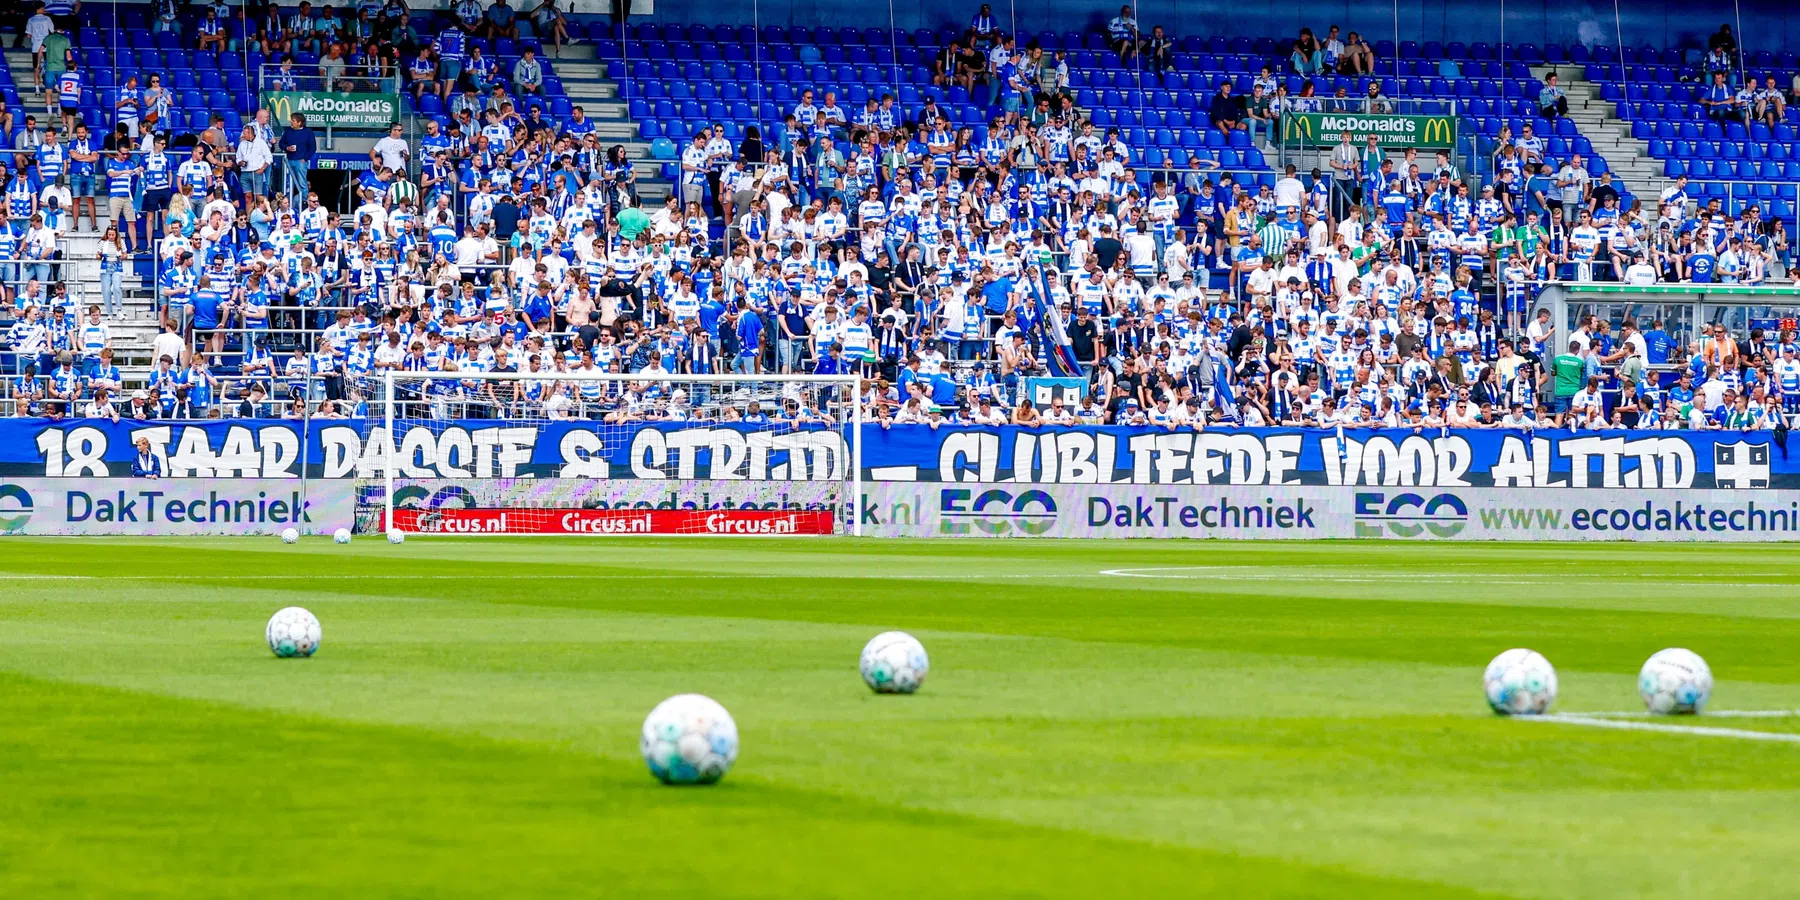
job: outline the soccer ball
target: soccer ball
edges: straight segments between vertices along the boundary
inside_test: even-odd
[[[309,657],[315,653],[322,640],[322,630],[319,620],[306,609],[298,607],[288,607],[280,610],[271,617],[266,626],[266,640],[271,651],[279,658]]]
[[[389,543],[397,545],[405,542],[405,533],[397,529],[391,529],[387,531],[386,536]]]
[[[713,700],[698,693],[672,696],[655,707],[644,721],[640,745],[641,752],[652,774],[665,784],[710,784],[718,781],[728,772],[737,757],[739,741],[735,722],[727,711]]]
[[[863,680],[877,693],[913,693],[921,686],[929,670],[929,661],[926,651],[920,642],[907,633],[894,631],[879,634],[868,642],[862,650],[859,667]]]
[[[300,536],[297,529],[290,527],[283,530],[280,534],[280,538],[284,544],[294,544],[298,542]]]
[[[351,533],[347,528],[339,528],[334,532],[333,537],[334,543],[339,544],[346,544],[350,543],[352,538]]]
[[[1544,713],[1554,702],[1557,692],[1557,678],[1554,668],[1543,655],[1528,649],[1511,649],[1494,658],[1486,668],[1483,678],[1486,699],[1495,712],[1504,715],[1534,715]]]
[[[1699,655],[1683,648],[1670,648],[1658,652],[1649,658],[1639,673],[1638,690],[1649,711],[1655,714],[1697,714],[1702,712],[1710,697],[1713,681],[1709,667]]]

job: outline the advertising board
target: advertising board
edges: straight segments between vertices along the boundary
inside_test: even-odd
[[[293,526],[303,534],[329,533],[341,527],[350,528],[355,520],[356,494],[353,483],[264,479],[160,479],[32,478],[0,480],[0,535],[269,535]]]
[[[1745,492],[1708,490],[1655,493],[1619,490],[1564,491],[1537,489],[1462,488],[1458,489],[1192,486],[965,484],[881,484],[867,486],[863,511],[865,534],[890,537],[999,537],[1269,539],[1378,538],[1405,540],[1451,540],[1790,541],[1800,538],[1800,491]]]

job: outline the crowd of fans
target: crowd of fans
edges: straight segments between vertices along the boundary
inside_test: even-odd
[[[454,97],[448,129],[431,119],[415,141],[399,125],[374,147],[343,214],[301,188],[317,146],[302,115],[280,124],[260,110],[233,143],[217,117],[204,134],[176,137],[156,128],[154,101],[111,123],[73,122],[73,148],[52,132],[5,178],[26,285],[10,297],[13,411],[20,415],[365,415],[385,372],[519,372],[541,381],[440,380],[400,398],[455,405],[456,415],[642,419],[744,416],[741,406],[672,389],[664,375],[787,372],[862,375],[866,416],[881,423],[1121,423],[1193,428],[1224,424],[1774,428],[1800,409],[1800,370],[1791,323],[1775,334],[1685,336],[1596,320],[1563,335],[1534,302],[1542,284],[1564,280],[1764,282],[1787,271],[1784,223],[1692,204],[1678,181],[1649,211],[1573,154],[1556,160],[1530,126],[1502,136],[1492,179],[1474,189],[1446,152],[1427,159],[1344,142],[1321,169],[1257,185],[1129,145],[1118,128],[1098,129],[1071,104],[1062,55],[1015,45],[984,6],[941,62],[940,79],[990,87],[991,120],[954,123],[932,102],[904,110],[891,95],[845,111],[833,90],[808,91],[767,139],[754,128],[735,147],[720,127],[699,129],[680,151],[674,197],[640,209],[635,169],[621,146],[605,147],[581,110],[558,122],[530,100],[544,73],[528,50],[509,74],[483,64],[466,39],[517,33],[511,8],[462,0],[437,34],[421,39],[393,0],[348,15],[266,14],[258,30],[223,38],[365,62],[390,50],[414,96]],[[47,265],[31,256],[84,194],[106,196],[112,223],[149,220],[145,241],[109,227],[100,246],[106,302],[83,311],[58,300]],[[140,248],[155,254],[160,336],[143,387],[121,406],[108,325],[124,260]],[[1296,40],[1289,64],[1300,71],[1368,71],[1373,51],[1335,28]],[[1163,29],[1140,32],[1128,6],[1107,27],[1114,51],[1158,74],[1172,63]],[[1221,128],[1273,116],[1260,81],[1243,104],[1223,84],[1212,111]],[[844,396],[797,393],[773,411],[804,421],[840,416]],[[1052,374],[1079,380],[1078,400],[1034,406],[1028,380]],[[359,43],[362,21],[408,41]],[[553,1],[531,13],[543,34],[556,33]],[[563,374],[629,372],[642,378],[602,383]]]

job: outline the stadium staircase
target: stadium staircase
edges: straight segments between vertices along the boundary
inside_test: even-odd
[[[1621,188],[1644,200],[1647,213],[1654,215],[1657,198],[1673,182],[1664,176],[1664,164],[1650,155],[1648,144],[1632,135],[1630,124],[1616,116],[1616,105],[1599,98],[1600,86],[1586,78],[1582,66],[1531,66],[1531,73],[1541,80],[1552,73],[1556,73],[1569,102],[1569,119],[1591,144],[1595,153],[1605,159]]]
[[[640,138],[640,125],[631,119],[619,84],[608,76],[605,64],[596,58],[595,48],[591,43],[566,44],[561,48],[546,47],[545,51],[557,76],[562,82],[572,105],[581,106],[589,119],[593,120],[604,147],[623,145],[629,157],[636,161],[639,194],[646,205],[659,204],[674,191],[672,184],[660,175],[661,166],[650,164],[650,142]]]
[[[112,329],[116,363],[130,384],[138,382],[151,366],[151,343],[159,330],[154,310],[152,289],[148,282],[131,277],[129,271],[123,281],[124,315],[108,322]],[[101,232],[92,229],[84,215],[83,230],[67,232],[64,236],[64,260],[60,275],[69,288],[70,296],[82,306],[101,303],[97,249]],[[32,60],[29,50],[7,47],[4,51],[5,62],[23,102],[23,108],[13,111],[21,123],[25,115],[36,115],[42,123],[47,115],[41,90],[34,89]],[[98,200],[100,209],[105,209],[106,200]]]

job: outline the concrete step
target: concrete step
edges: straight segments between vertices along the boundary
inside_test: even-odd
[[[624,101],[594,98],[585,98],[578,100],[571,95],[571,103],[582,107],[588,118],[598,121],[621,120],[628,120],[628,106]]]
[[[577,98],[590,99],[613,99],[619,97],[618,85],[609,81],[602,81],[597,78],[561,78],[566,93],[573,99]]]
[[[1571,104],[1570,119],[1577,129],[1593,146],[1596,153],[1605,158],[1616,179],[1639,196],[1653,198],[1667,185],[1662,162],[1648,156],[1648,144],[1631,136],[1629,125],[1619,118],[1617,104],[1598,98],[1598,85],[1587,81],[1580,69],[1537,66],[1531,70],[1540,79],[1552,71],[1558,71]]]
[[[545,47],[545,57],[559,62],[564,61],[594,60],[595,56],[595,49],[593,45],[584,43],[566,44],[559,48],[547,45]]]
[[[598,80],[606,77],[606,64],[599,61],[578,61],[574,62],[558,61],[553,67],[557,76],[566,81],[570,79]]]

